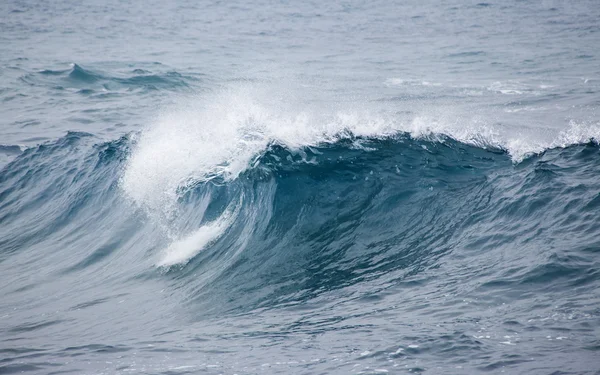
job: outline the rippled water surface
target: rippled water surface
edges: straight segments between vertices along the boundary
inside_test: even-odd
[[[600,58],[600,10],[595,1],[507,1],[305,2],[9,1],[0,4],[0,373],[151,374],[460,374],[489,373],[534,374],[597,374],[600,367]]]

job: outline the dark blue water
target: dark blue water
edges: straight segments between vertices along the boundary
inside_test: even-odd
[[[416,2],[327,3],[269,2],[6,1],[0,9],[0,373],[79,374],[462,374],[485,373],[534,374],[599,374],[600,365],[600,58],[600,9],[594,1]]]

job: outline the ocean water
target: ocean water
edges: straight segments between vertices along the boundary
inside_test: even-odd
[[[47,0],[1,1],[0,7],[0,373],[65,374],[600,374],[600,7],[596,1],[436,1],[370,2],[228,1]]]

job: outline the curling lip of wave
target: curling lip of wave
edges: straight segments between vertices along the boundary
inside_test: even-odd
[[[334,142],[347,137],[384,138],[406,132],[415,138],[431,138],[443,141],[443,135],[477,147],[491,147],[506,150],[517,163],[529,155],[551,148],[586,142],[592,139],[600,139],[600,125],[571,123],[568,129],[556,135],[552,141],[544,142],[531,137],[506,134],[476,118],[471,122],[441,117],[417,116],[410,119],[399,119],[389,114],[365,110],[334,110],[308,106],[297,109],[292,100],[282,98],[266,89],[243,86],[223,90],[201,101],[166,112],[153,124],[142,132],[124,169],[120,184],[126,195],[149,212],[169,219],[175,212],[181,191],[191,184],[219,176],[231,181],[252,165],[252,161],[267,149],[270,144],[278,144],[299,152],[305,147]]]

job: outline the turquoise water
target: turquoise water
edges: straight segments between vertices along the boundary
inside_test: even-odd
[[[600,126],[597,109],[600,103],[600,9],[593,1],[559,2],[344,2],[328,4],[291,2],[183,2],[10,1],[0,4],[0,366],[0,373],[167,374],[330,374],[423,373],[597,374],[600,330]]]

